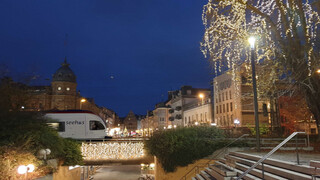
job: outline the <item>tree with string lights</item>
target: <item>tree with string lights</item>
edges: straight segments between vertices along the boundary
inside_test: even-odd
[[[250,55],[249,47],[247,40],[249,36],[255,36],[257,39],[255,51],[256,58],[256,62],[262,70],[257,73],[258,78],[257,83],[259,97],[266,96],[274,93],[277,89],[276,84],[280,81],[284,81],[302,93],[313,115],[319,130],[320,122],[320,74],[316,72],[320,68],[319,53],[319,43],[318,39],[320,18],[316,7],[317,2],[298,0],[210,0],[203,8],[203,22],[205,29],[203,40],[201,43],[201,50],[206,57],[208,56],[215,68],[215,72],[218,73],[226,69],[234,75],[237,66],[241,64],[249,63]]]

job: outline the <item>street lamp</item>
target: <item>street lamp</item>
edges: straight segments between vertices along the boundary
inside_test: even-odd
[[[203,104],[203,102],[204,94],[200,93],[202,94],[199,94],[199,98],[201,99],[201,104]]]
[[[82,108],[82,103],[86,102],[86,99],[82,98],[80,101],[80,111]]]
[[[17,170],[18,174],[22,174],[21,175],[25,174],[25,179],[28,179],[27,175],[29,174],[27,173],[30,173],[34,171],[35,167],[33,164],[30,164],[26,166],[24,165],[20,165]]]
[[[252,74],[253,91],[254,95],[254,109],[255,123],[256,135],[257,147],[257,151],[260,151],[260,138],[259,125],[258,108],[257,93],[256,82],[255,65],[255,41],[256,41],[255,37],[250,37],[248,40],[250,45],[251,51],[251,56]]]
[[[234,122],[235,127],[238,127],[236,126],[240,124],[240,121],[237,119],[235,119]]]
[[[319,75],[320,73],[320,69],[317,69],[316,71]]]

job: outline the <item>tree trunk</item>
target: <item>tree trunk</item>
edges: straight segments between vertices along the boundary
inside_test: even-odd
[[[319,130],[320,126],[320,89],[319,87],[320,83],[320,79],[318,74],[314,75],[316,76],[311,77],[310,84],[308,85],[311,87],[306,86],[303,86],[303,89],[302,89],[307,103],[310,110],[313,115],[315,120],[316,120],[316,123],[318,131],[318,141],[320,141],[320,134]],[[309,88],[312,87],[313,87],[313,89]]]

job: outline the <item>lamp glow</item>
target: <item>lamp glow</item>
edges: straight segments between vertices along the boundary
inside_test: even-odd
[[[81,102],[86,102],[86,99],[81,99]]]
[[[27,172],[33,172],[35,168],[36,167],[32,164],[28,164],[30,165],[27,165]]]
[[[320,70],[319,68],[316,72],[320,74]]]
[[[204,94],[200,93],[202,94],[199,94],[199,96],[201,99],[204,98]]]
[[[17,168],[19,169],[17,170],[19,174],[25,174],[27,171],[28,170],[27,166],[21,165]]]
[[[248,40],[249,43],[251,48],[253,49],[255,44],[256,39],[254,38],[256,37],[250,37]]]

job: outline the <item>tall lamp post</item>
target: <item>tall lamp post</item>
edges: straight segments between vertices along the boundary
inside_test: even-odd
[[[201,99],[201,105],[205,104],[204,103],[203,101],[204,97],[204,94],[200,93],[202,94],[199,94],[199,98]]]
[[[80,111],[82,108],[82,103],[86,102],[86,99],[82,98],[80,101]]]
[[[250,44],[251,52],[251,56],[252,74],[253,91],[254,95],[254,109],[255,123],[256,135],[257,147],[257,151],[260,151],[260,139],[259,124],[258,109],[257,92],[256,81],[255,64],[255,39],[254,37],[250,37],[248,40]]]

